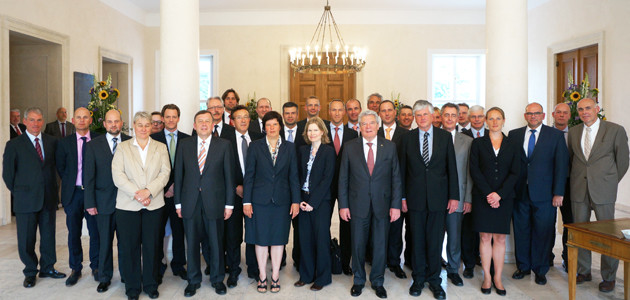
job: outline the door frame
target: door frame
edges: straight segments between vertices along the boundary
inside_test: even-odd
[[[132,124],[133,114],[134,109],[133,92],[134,91],[133,84],[133,60],[132,56],[113,51],[103,47],[99,47],[98,58],[98,65],[99,69],[97,73],[101,75],[101,80],[105,80],[107,78],[102,78],[103,64],[103,59],[108,59],[117,61],[121,63],[127,64],[128,88],[128,107],[130,111],[128,113],[128,120],[122,120],[128,125]]]

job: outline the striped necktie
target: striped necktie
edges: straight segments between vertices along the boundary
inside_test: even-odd
[[[198,158],[198,163],[201,175],[202,173],[203,175],[203,171],[206,159],[206,153],[205,142],[203,139],[201,142],[201,147],[199,151]]]

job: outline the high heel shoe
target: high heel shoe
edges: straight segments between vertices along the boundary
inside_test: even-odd
[[[483,284],[482,282],[481,290],[482,294],[487,294],[485,295],[491,294],[492,286],[492,284],[490,288],[483,288]]]
[[[506,296],[506,290],[504,289],[499,289],[495,284],[493,280],[492,284],[494,287],[497,294],[501,296]],[[490,290],[491,289],[488,289],[488,293]]]

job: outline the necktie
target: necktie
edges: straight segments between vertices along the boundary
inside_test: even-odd
[[[175,134],[172,132],[168,134],[170,135],[169,149],[169,153],[171,164],[172,168],[174,164],[174,160],[176,152],[176,146],[175,137],[174,139]]]
[[[61,136],[64,137],[66,136],[65,123],[61,123]]]
[[[533,153],[536,141],[536,137],[535,136],[536,130],[532,129],[530,130],[531,134],[528,142],[527,157],[530,158],[531,158],[532,153]]]
[[[39,138],[35,138],[34,141],[35,141],[35,145],[36,151],[39,157],[42,162],[44,161],[43,156],[42,150],[40,145],[39,142]]]
[[[14,126],[15,128],[15,130],[18,136],[20,136],[22,134],[20,129],[19,126],[20,125]]]
[[[118,138],[114,137],[113,139],[112,137],[113,145],[112,150],[112,154],[115,154],[117,146],[117,142]]]
[[[374,153],[372,149],[372,144],[374,143],[367,143],[367,144],[369,148],[367,162],[367,164],[370,175],[371,177],[374,167]]]
[[[231,114],[228,115],[229,120],[229,124],[230,126],[234,126],[234,123],[232,117],[231,119]]]
[[[78,157],[78,167],[76,185],[78,186],[82,186],[82,174],[83,160],[85,157],[87,138],[88,137],[81,137],[82,142],[81,147],[81,156]]]
[[[339,154],[340,148],[340,141],[338,132],[339,128],[340,127],[335,127],[335,133],[334,142],[333,140],[335,150],[337,155]]]
[[[242,150],[243,164],[244,166],[246,163],[248,147],[248,143],[246,137],[245,139],[245,135],[242,135],[242,147],[241,145]]]
[[[261,132],[264,134],[266,134],[265,128],[264,127],[262,121],[259,121],[259,125],[261,129]]]
[[[480,131],[477,131],[477,137],[476,135],[477,138],[482,137],[480,135]]]
[[[429,134],[427,131],[424,135],[423,141],[422,154],[423,159],[425,163],[425,165],[428,165],[430,157],[429,156],[429,147],[428,140]]]
[[[289,134],[287,141],[288,139],[288,141],[293,143],[294,141],[293,133],[293,129],[290,129],[288,130]]]
[[[85,146],[87,142],[87,137],[81,137],[80,139],[82,140],[81,151],[81,155],[82,155],[80,163],[81,163],[82,160],[85,155]]]
[[[353,126],[353,130],[358,131],[358,127],[356,124]]]
[[[386,128],[386,138],[387,140],[391,140],[391,134],[390,136],[391,128]]]
[[[218,125],[217,123],[214,127],[213,137],[214,135],[214,137],[218,137],[219,136],[218,133]]]
[[[198,163],[201,175],[203,173],[204,165],[205,165],[206,157],[205,142],[203,139],[201,142],[201,147],[199,151],[198,158]]]
[[[591,128],[590,127],[586,127],[586,130],[584,142],[584,154],[586,159],[588,160],[589,157],[592,149],[591,136],[590,137],[591,132]]]

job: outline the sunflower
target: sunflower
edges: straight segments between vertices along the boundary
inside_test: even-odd
[[[562,95],[562,96],[564,99],[567,95],[567,91],[564,91]]]
[[[90,117],[93,117],[93,111],[90,111]]]
[[[106,82],[104,81],[100,81],[99,84],[101,86],[105,86],[106,84]]]
[[[114,93],[115,91],[115,96],[117,99],[120,95],[120,93],[118,89],[114,88],[113,91]]]
[[[580,93],[576,91],[574,92],[570,95],[571,100],[576,101],[580,99],[581,97]]]
[[[107,99],[109,95],[107,92],[108,91],[101,91],[99,94],[99,98],[102,100]]]

